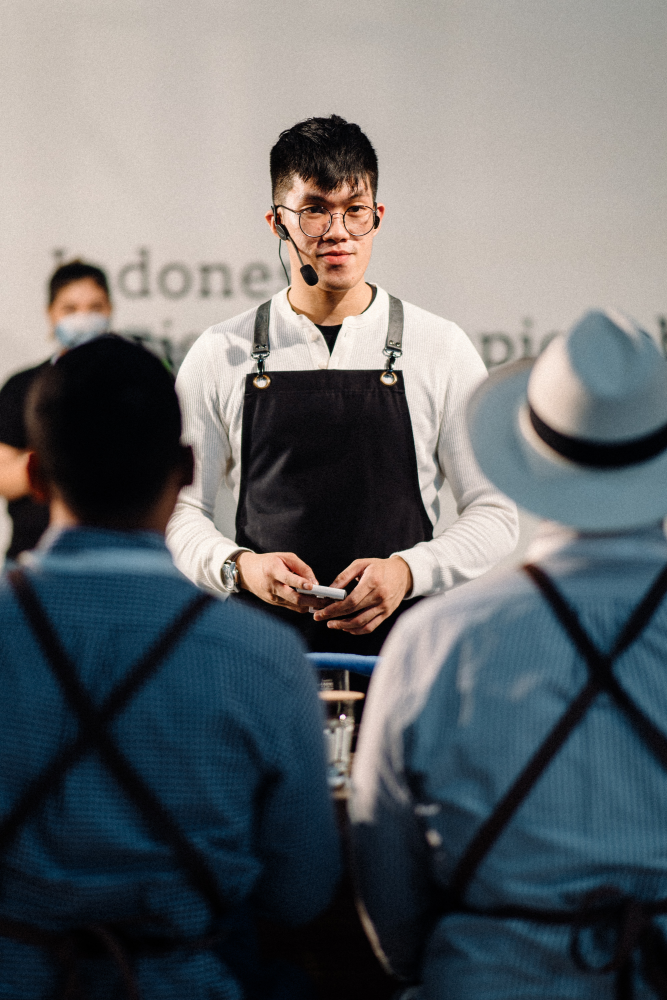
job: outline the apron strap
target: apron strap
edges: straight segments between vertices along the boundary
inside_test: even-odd
[[[388,329],[383,354],[387,357],[386,370],[391,371],[397,359],[402,356],[402,346],[404,323],[404,315],[403,304],[401,300],[393,296],[389,295],[389,310]]]
[[[255,316],[253,339],[253,343],[251,353],[251,357],[257,362],[259,374],[263,374],[265,361],[269,356],[270,352],[269,329],[271,299],[258,306]]]
[[[585,660],[589,671],[590,683],[594,683],[598,689],[607,691],[632,724],[638,736],[654,755],[663,769],[667,770],[667,737],[635,703],[617,681],[612,672],[612,664],[639,636],[647,626],[667,592],[667,566],[662,570],[622,630],[609,654],[603,654],[599,652],[583,629],[574,610],[569,606],[546,573],[536,565],[524,567],[547,600],[559,621]]]
[[[17,920],[0,917],[0,936],[22,944],[47,950],[64,971],[65,977],[62,1000],[86,1000],[88,994],[84,991],[80,973],[84,961],[106,958],[114,964],[124,986],[126,1000],[142,1000],[133,964],[135,958],[156,958],[172,955],[176,950],[192,954],[224,947],[230,931],[228,926],[214,933],[194,938],[155,936],[138,937],[132,933],[134,921],[89,924],[62,930],[50,930]],[[230,956],[224,954],[224,960],[231,971],[245,984],[248,980],[246,970],[241,970]],[[249,1000],[259,1000],[259,994],[251,990],[243,995]]]
[[[630,720],[641,739],[649,747],[663,767],[667,770],[667,738],[635,704],[614,678],[611,670],[612,664],[639,636],[650,620],[667,591],[667,566],[662,570],[621,631],[609,654],[603,654],[595,646],[581,625],[575,611],[569,606],[546,573],[537,566],[529,564],[523,567],[544,596],[561,624],[586,662],[589,675],[587,683],[557,722],[518,777],[474,836],[456,866],[444,894],[444,909],[449,912],[462,909],[464,895],[478,868],[505,828],[518,808],[586,713],[596,696],[603,690],[608,691]]]
[[[569,951],[572,962],[580,972],[596,975],[613,975],[615,979],[615,1000],[634,1000],[633,982],[635,966],[639,966],[643,978],[661,1000],[667,1000],[667,942],[655,918],[667,914],[667,899],[644,900],[629,896],[612,886],[601,886],[586,894],[575,910],[552,910],[514,904],[485,908],[479,908],[462,905],[460,913],[496,920],[521,920],[544,926],[570,927]],[[609,950],[606,958],[594,963],[584,952],[583,939],[585,934],[604,940]]]
[[[389,308],[388,329],[383,353],[387,358],[386,369],[391,371],[397,359],[402,356],[402,347],[404,323],[403,301],[389,294]],[[264,365],[270,354],[269,324],[270,320],[271,299],[258,306],[255,316],[251,357],[257,362],[258,374],[264,374]]]
[[[138,691],[152,676],[195,620],[215,600],[210,594],[199,594],[184,609],[122,681],[117,684],[98,709],[78,677],[75,666],[62,644],[25,573],[19,569],[8,573],[8,579],[20,606],[67,701],[79,720],[79,735],[32,781],[23,795],[0,824],[0,853],[5,851],[33,812],[58,785],[68,770],[78,762],[85,753],[95,749],[157,838],[170,846],[193,888],[204,898],[215,916],[221,916],[227,908],[217,888],[216,877],[203,853],[189,841],[173,817],[118,747],[109,726]]]

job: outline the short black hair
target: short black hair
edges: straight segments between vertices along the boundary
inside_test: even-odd
[[[326,118],[309,118],[282,132],[270,153],[270,168],[274,203],[281,200],[285,188],[291,186],[291,179],[296,175],[306,181],[311,180],[323,191],[337,190],[345,184],[356,186],[368,180],[374,202],[377,194],[378,174],[377,155],[370,141],[358,125],[348,122],[337,114]]]
[[[58,267],[50,278],[48,286],[48,304],[50,308],[61,290],[73,282],[88,278],[92,280],[106,295],[110,301],[110,294],[108,280],[104,271],[99,267],[86,263],[79,259],[75,259]]]
[[[173,378],[158,358],[144,348],[112,334],[102,336],[62,354],[55,364],[44,369],[35,379],[27,399],[26,420],[29,447],[37,453],[44,478],[58,488],[68,506],[84,523],[117,524],[148,513],[182,459],[180,410]]]

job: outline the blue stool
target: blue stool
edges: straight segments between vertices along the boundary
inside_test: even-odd
[[[356,654],[334,653],[307,653],[308,658],[317,669],[335,669],[349,671],[370,677],[376,664],[381,658],[377,656],[365,656]]]

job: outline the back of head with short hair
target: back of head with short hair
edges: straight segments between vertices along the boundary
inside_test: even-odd
[[[378,174],[378,161],[374,148],[359,126],[348,122],[340,116],[332,115],[327,118],[309,118],[282,132],[270,155],[271,178],[274,203],[280,202],[285,192],[291,185],[294,175],[313,182],[325,192],[340,189],[346,182],[355,187],[367,179],[375,202],[377,192]]]
[[[48,293],[48,303],[50,307],[61,290],[73,282],[88,278],[92,280],[106,295],[110,300],[110,294],[108,282],[105,272],[98,267],[85,263],[78,258],[58,267],[49,280]]]
[[[36,377],[27,402],[26,418],[29,446],[36,451],[44,477],[58,488],[66,503],[85,524],[118,524],[142,516],[151,509],[183,455],[180,446],[181,416],[173,379],[158,358],[143,348],[114,335],[104,335],[66,353]]]

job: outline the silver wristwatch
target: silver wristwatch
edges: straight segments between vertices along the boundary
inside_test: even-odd
[[[223,563],[221,572],[222,584],[224,590],[229,593],[237,593],[240,591],[239,580],[239,574],[235,560],[229,559]]]

